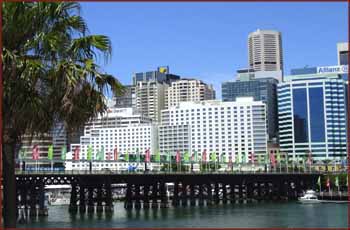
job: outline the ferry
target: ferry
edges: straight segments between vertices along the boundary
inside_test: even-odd
[[[307,190],[304,196],[298,198],[298,201],[304,204],[309,204],[320,203],[322,202],[320,199],[319,201],[316,195],[316,192],[312,190]]]

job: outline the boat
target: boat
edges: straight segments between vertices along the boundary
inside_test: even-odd
[[[315,191],[311,190],[307,190],[304,196],[298,198],[298,201],[304,204],[309,204],[320,203],[323,201],[319,200],[318,199]]]
[[[70,200],[69,198],[62,195],[57,195],[59,196],[50,197],[49,202],[48,200],[49,204],[49,205],[53,206],[64,205],[68,205],[70,204]]]

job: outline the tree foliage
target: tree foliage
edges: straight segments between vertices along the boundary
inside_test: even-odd
[[[15,3],[3,3],[3,45],[2,56],[3,60],[4,110],[3,118],[4,118],[5,141],[18,138],[25,133],[43,133],[48,131],[57,120],[65,123],[66,128],[80,127],[91,118],[106,110],[105,95],[109,90],[118,95],[123,88],[116,78],[102,71],[98,63],[102,59],[107,62],[111,54],[111,43],[109,38],[103,35],[90,35],[84,19],[79,15],[80,4],[72,2],[29,2],[23,3],[17,2]]]

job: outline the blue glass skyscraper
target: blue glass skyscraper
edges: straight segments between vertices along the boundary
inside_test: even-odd
[[[278,84],[278,116],[280,144],[280,151],[287,153],[293,158],[307,155],[311,151],[314,160],[335,159],[341,159],[345,157],[347,148],[346,135],[346,83],[340,74],[333,73],[331,74],[315,74],[295,75],[286,77],[286,82]]]

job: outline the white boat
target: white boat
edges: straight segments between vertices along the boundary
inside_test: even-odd
[[[70,199],[67,197],[60,195],[59,196],[51,197],[50,196],[49,203],[49,204],[53,206],[64,205],[69,205],[70,203]]]
[[[307,190],[304,196],[298,198],[298,201],[305,204],[308,204],[321,203],[321,200],[318,200],[317,196],[316,195],[315,191],[311,190]]]

